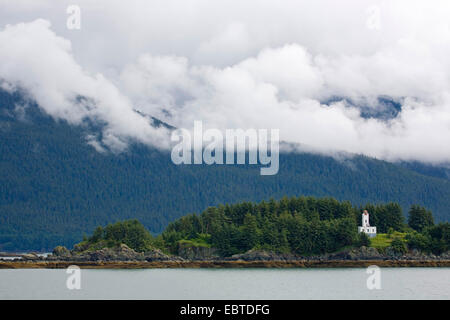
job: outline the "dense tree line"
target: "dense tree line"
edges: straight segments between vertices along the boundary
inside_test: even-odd
[[[172,252],[176,253],[178,240],[187,239],[194,239],[204,234],[210,234],[210,245],[218,249],[221,254],[225,256],[244,252],[251,249],[266,249],[281,252],[289,252],[301,254],[317,254],[331,252],[349,246],[368,244],[366,239],[361,239],[357,232],[357,227],[361,221],[361,213],[363,209],[372,209],[374,220],[380,222],[381,229],[389,229],[401,231],[406,228],[403,219],[402,209],[398,204],[390,203],[383,205],[367,205],[363,207],[353,207],[348,201],[340,202],[332,198],[294,197],[289,198],[285,197],[278,201],[273,199],[256,204],[248,202],[232,205],[227,205],[209,208],[199,215],[193,214],[181,218],[170,224],[162,234],[164,242]]]
[[[421,232],[427,228],[433,226],[434,224],[434,220],[432,214],[432,212],[423,207],[417,205],[413,205],[410,209],[408,217],[408,225],[413,229],[419,232]]]
[[[96,228],[91,237],[81,242],[88,247],[98,248],[103,246],[106,247],[113,247],[122,244],[124,244],[133,249],[139,252],[143,252],[152,249],[154,245],[154,239],[147,229],[136,219],[133,219],[120,222],[108,225],[104,228],[100,226]]]
[[[233,205],[222,205],[209,208],[199,215],[193,214],[185,216],[171,223],[160,236],[153,237],[141,223],[134,219],[107,225],[106,227],[97,227],[91,236],[75,246],[83,250],[92,250],[124,244],[137,251],[143,252],[156,248],[176,254],[180,244],[194,246],[204,246],[216,248],[222,256],[228,256],[254,249],[267,250],[284,253],[291,253],[305,255],[329,253],[345,248],[365,246],[371,246],[371,241],[365,233],[358,234],[356,221],[360,220],[362,208],[353,207],[347,202],[340,202],[330,198],[296,197],[288,198],[284,197],[279,201],[263,201],[259,204],[247,202]],[[426,253],[440,254],[450,250],[450,223],[442,223],[435,225],[431,222],[424,227],[418,221],[429,221],[432,212],[414,204],[410,209],[409,226],[403,222],[401,209],[397,204],[390,203],[375,206],[369,205],[363,207],[374,209],[392,241],[389,247],[396,253],[405,254],[408,250],[417,249]],[[395,231],[402,231],[402,235],[406,234],[405,238],[394,237]]]
[[[409,248],[416,249],[428,253],[433,253],[438,255],[449,250],[450,250],[450,223],[440,223],[435,226],[432,212],[423,207],[414,204],[410,209],[408,219],[408,225],[413,231],[407,234],[407,240]]]

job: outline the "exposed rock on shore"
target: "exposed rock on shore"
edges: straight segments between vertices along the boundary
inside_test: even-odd
[[[338,253],[321,256],[325,259],[330,260],[415,260],[420,261],[433,260],[446,260],[450,259],[450,251],[444,253],[438,256],[431,254],[426,254],[417,250],[413,250],[404,254],[399,253],[394,250],[390,247],[386,248],[383,252],[379,252],[375,247],[363,247],[347,250]]]
[[[399,254],[391,250],[387,250],[383,253],[379,252],[376,248],[363,246],[359,248],[348,249],[335,253],[309,256],[305,256],[289,254],[277,253],[269,251],[259,250],[250,250],[247,252],[242,254],[238,254],[222,259],[229,261],[350,261],[381,260],[416,260],[420,261],[431,260],[446,260],[450,259],[450,251],[442,254],[438,256],[431,254],[428,255],[418,251],[414,250],[405,254]]]
[[[24,254],[21,254],[20,257],[24,260],[32,260],[32,261],[41,259],[42,258],[37,255],[38,254],[32,253],[28,253]]]
[[[194,246],[181,243],[178,244],[178,249],[177,251],[179,256],[185,259],[192,260],[209,260],[216,259],[220,258],[219,253],[218,255],[217,249],[203,246]]]
[[[241,254],[236,254],[230,257],[221,257],[216,249],[203,246],[184,245],[180,244],[178,248],[178,256],[165,254],[160,249],[154,249],[144,252],[137,252],[124,244],[117,245],[119,246],[102,248],[97,250],[87,249],[76,245],[73,250],[69,250],[65,247],[59,246],[54,249],[52,254],[45,258],[40,257],[35,254],[24,254],[20,255],[23,260],[67,261],[80,262],[94,262],[98,261],[113,262],[124,262],[128,261],[143,262],[186,262],[190,261],[205,262],[212,261],[277,262],[320,261],[371,261],[375,260],[380,261],[386,260],[399,261],[413,260],[418,261],[437,261],[450,260],[450,251],[437,256],[430,254],[425,254],[417,250],[413,250],[405,254],[400,254],[388,248],[382,252],[372,247],[351,248],[334,253],[310,256],[304,256],[285,253],[279,253],[263,250],[250,250]]]
[[[376,260],[384,258],[382,254],[375,248],[362,246],[362,247],[343,251],[333,254],[325,255],[324,258],[332,260]]]
[[[59,257],[63,257],[70,256],[71,254],[71,253],[66,247],[62,246],[58,246],[54,248],[52,254],[55,256]]]
[[[259,250],[250,250],[245,253],[241,254],[237,254],[225,259],[227,260],[236,261],[240,260],[245,261],[290,261],[301,260],[302,257],[289,254],[280,254],[269,251]]]
[[[70,251],[64,247],[57,247],[53,250],[53,254],[48,256],[46,260],[53,261],[86,261],[84,262],[93,261],[181,261],[184,259],[167,255],[157,249],[145,252],[137,252],[124,244],[120,244],[119,246],[90,251],[82,251],[83,248],[77,247]]]
[[[104,269],[132,269],[155,268],[364,268],[374,264],[380,267],[450,267],[450,259],[444,260],[444,259],[439,260],[309,260],[287,261],[242,261],[244,260],[232,261],[217,260],[209,261],[155,261],[151,262],[145,261],[86,261],[74,262],[81,268]],[[59,268],[66,268],[74,263],[73,261],[41,261],[27,261],[18,260],[14,261],[0,261],[0,269],[31,268],[48,268],[52,269]]]

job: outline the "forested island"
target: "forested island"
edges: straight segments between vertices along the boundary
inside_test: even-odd
[[[166,263],[159,266],[175,266],[189,262],[210,262],[214,265],[229,264],[234,263],[242,267],[242,262],[267,262],[270,267],[275,262],[285,262],[289,266],[297,266],[300,262],[361,261],[387,261],[418,261],[422,264],[427,261],[440,261],[439,265],[449,266],[450,262],[450,222],[435,224],[431,211],[416,205],[411,206],[406,222],[400,205],[395,203],[379,204],[368,204],[362,207],[357,207],[346,201],[340,202],[331,198],[318,198],[302,196],[254,203],[250,202],[208,208],[200,214],[189,214],[169,224],[162,234],[154,236],[137,220],[120,221],[103,227],[97,227],[89,237],[85,236],[83,240],[70,250],[61,246],[55,248],[52,255],[45,258],[29,255],[23,256],[21,262],[32,261],[38,263],[75,262],[88,263],[91,267],[93,262],[118,262]],[[366,234],[357,232],[363,210],[370,212],[371,224],[377,226],[378,232],[376,238],[368,238]]]

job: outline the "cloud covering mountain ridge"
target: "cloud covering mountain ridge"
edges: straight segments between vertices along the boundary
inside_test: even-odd
[[[46,113],[57,119],[63,119],[74,125],[81,125],[85,119],[104,123],[101,139],[90,137],[90,143],[98,143],[116,152],[125,149],[131,140],[165,149],[170,148],[167,127],[153,127],[145,116],[135,111],[135,107],[176,127],[192,128],[194,120],[203,120],[205,126],[213,128],[279,128],[281,140],[306,145],[310,151],[329,153],[337,150],[390,160],[416,160],[432,163],[448,163],[450,159],[450,37],[449,25],[450,7],[446,1],[431,4],[421,1],[345,1],[346,5],[332,1],[320,1],[316,4],[288,0],[281,5],[274,1],[228,2],[232,9],[219,0],[214,6],[203,0],[187,5],[180,1],[132,1],[126,4],[118,1],[78,2],[82,11],[82,29],[77,31],[65,30],[65,1],[52,8],[45,0],[38,7],[30,1],[21,0],[13,3],[0,0],[0,76],[2,88],[7,90],[24,89]],[[379,99],[387,99],[398,106],[385,117],[386,102]],[[80,102],[79,95],[88,98]]]

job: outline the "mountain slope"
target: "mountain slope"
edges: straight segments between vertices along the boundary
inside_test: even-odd
[[[340,200],[349,200],[354,204],[394,201],[407,208],[414,203],[422,204],[431,209],[438,220],[450,220],[450,180],[426,176],[393,164],[361,156],[341,161],[328,157],[309,154],[281,154],[280,159],[280,170],[276,176],[260,176],[258,166],[177,166],[172,164],[169,153],[139,145],[132,145],[127,152],[117,155],[109,153],[100,153],[86,143],[85,138],[88,128],[70,126],[64,122],[57,122],[42,114],[36,106],[30,105],[25,111],[15,106],[22,101],[20,95],[10,95],[3,92],[0,97],[0,250],[47,250],[58,244],[69,246],[79,241],[84,233],[90,233],[96,226],[128,218],[137,218],[153,232],[159,232],[171,221],[187,213],[203,211],[207,206],[242,201],[258,201],[265,199],[296,195],[332,196]]]

